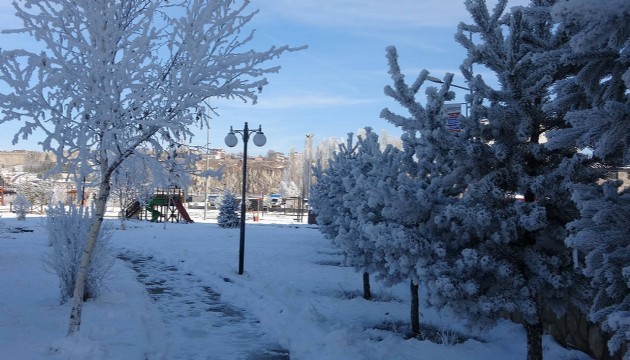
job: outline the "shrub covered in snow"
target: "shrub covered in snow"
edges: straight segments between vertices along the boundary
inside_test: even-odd
[[[85,249],[89,232],[93,219],[94,210],[86,207],[71,206],[67,208],[60,203],[58,205],[49,207],[47,211],[47,227],[49,242],[52,247],[52,252],[44,260],[45,266],[56,273],[59,277],[60,294],[62,303],[73,297],[73,293],[82,255]],[[95,298],[101,293],[105,276],[114,263],[115,259],[110,252],[109,241],[113,233],[112,228],[109,223],[104,223],[100,234],[95,246],[92,260],[89,265],[84,295],[84,299]]]
[[[14,201],[13,202],[13,208],[16,214],[18,220],[24,220],[32,205],[32,204],[25,196],[21,194],[17,194]]]
[[[226,228],[234,228],[239,226],[240,222],[239,216],[237,212],[239,205],[237,200],[235,196],[232,192],[226,190],[222,197],[221,205],[219,210],[219,214],[217,219],[219,227]]]

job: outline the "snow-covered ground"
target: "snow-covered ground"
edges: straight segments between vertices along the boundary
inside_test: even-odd
[[[408,321],[409,299],[407,283],[389,289],[373,283],[376,301],[366,301],[360,297],[361,277],[350,268],[339,266],[342,259],[313,225],[298,223],[288,217],[266,215],[258,222],[248,222],[245,258],[245,275],[237,275],[239,229],[221,229],[213,221],[217,214],[210,213],[207,222],[202,220],[202,210],[191,213],[195,224],[157,224],[144,221],[129,221],[126,230],[117,230],[112,240],[113,253],[119,257],[109,275],[105,294],[96,300],[85,303],[81,330],[76,336],[66,337],[70,304],[59,305],[58,278],[43,267],[42,259],[51,249],[46,245],[45,218],[31,216],[19,222],[9,213],[2,213],[3,232],[0,241],[0,359],[126,359],[333,359],[526,359],[525,335],[521,327],[506,320],[487,332],[470,332],[459,320],[422,307],[422,323],[438,329],[438,333],[452,339],[454,331],[464,333],[472,339],[456,344],[441,344],[428,340],[405,339],[405,327]],[[562,349],[547,335],[544,340],[545,359],[589,359],[583,353]]]

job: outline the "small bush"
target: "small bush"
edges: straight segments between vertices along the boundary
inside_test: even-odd
[[[87,242],[89,231],[93,221],[93,210],[86,207],[71,206],[67,209],[60,203],[56,206],[47,209],[47,227],[49,243],[52,247],[52,252],[44,258],[44,265],[57,274],[60,280],[60,287],[61,303],[65,303],[68,299],[72,298],[76,280],[80,266],[81,258]],[[110,223],[103,223],[99,237],[96,243],[88,270],[84,295],[84,300],[97,297],[101,292],[106,274],[113,265],[115,260],[110,251],[109,242],[113,233],[113,229]]]
[[[240,220],[239,216],[237,212],[239,205],[237,200],[234,194],[226,190],[222,197],[221,205],[219,210],[219,214],[217,220],[218,225],[223,228],[237,228],[240,224]]]
[[[421,324],[420,334],[415,335],[411,333],[411,327],[407,321],[397,320],[391,318],[387,318],[372,328],[379,330],[390,332],[398,336],[408,339],[414,338],[420,340],[427,340],[442,345],[451,346],[463,343],[470,339],[471,339],[481,342],[486,342],[483,340],[473,336],[469,336],[451,329],[433,325],[426,323]]]
[[[25,196],[21,194],[17,194],[13,203],[13,208],[16,214],[17,220],[25,220],[26,216],[26,215],[30,210],[32,204]]]

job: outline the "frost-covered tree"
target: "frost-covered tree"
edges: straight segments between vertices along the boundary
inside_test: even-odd
[[[120,216],[121,222],[120,229],[125,230],[126,208],[135,201],[139,201],[143,208],[149,201],[143,202],[139,199],[144,199],[153,195],[154,190],[148,169],[140,157],[129,157],[114,172],[112,178],[112,189],[111,191],[114,195],[121,210]],[[145,193],[149,192],[148,197]]]
[[[24,195],[29,202],[33,205],[40,205],[41,209],[43,209],[43,206],[48,204],[53,193],[54,184],[49,181],[45,181],[39,180],[37,181],[27,181],[16,184],[16,188],[20,194]]]
[[[344,215],[347,210],[343,206],[343,197],[345,193],[345,189],[343,183],[344,179],[349,178],[349,170],[357,145],[355,144],[353,134],[349,132],[346,143],[339,144],[339,149],[329,161],[328,167],[324,170],[324,166],[320,163],[314,169],[313,173],[316,179],[316,183],[311,189],[311,195],[309,201],[309,205],[317,215],[317,221],[320,232],[326,237],[330,239],[335,239],[340,232]]]
[[[363,271],[366,279],[368,273],[372,273],[390,285],[410,278],[404,277],[392,276],[395,272],[388,256],[392,254],[392,249],[396,247],[395,232],[390,224],[384,224],[389,218],[383,214],[383,210],[389,205],[393,208],[393,204],[397,199],[392,198],[392,189],[399,189],[399,177],[401,170],[400,164],[401,160],[399,151],[392,146],[388,146],[383,150],[378,135],[367,126],[363,131],[364,136],[357,136],[358,140],[354,158],[351,164],[348,179],[344,181],[345,193],[343,197],[344,205],[350,215],[347,228],[338,235],[337,243],[343,246],[349,264],[353,266],[358,270]],[[378,230],[380,226],[387,226],[386,235]]]
[[[54,167],[55,163],[51,159],[49,154],[45,154],[44,158],[38,161],[34,161],[24,165],[24,171],[36,174],[39,179],[47,179],[50,171]]]
[[[332,242],[343,251],[346,263],[363,273],[363,296],[366,300],[371,298],[371,291],[369,275],[374,269],[375,260],[373,262],[374,249],[368,241],[363,230],[367,215],[361,216],[366,211],[368,193],[374,190],[366,177],[367,173],[376,165],[373,161],[375,156],[380,155],[378,136],[372,132],[370,128],[366,128],[363,137],[359,137],[356,145],[351,153],[341,151],[336,154],[340,156],[349,155],[340,162],[335,162],[334,167],[343,164],[347,171],[336,173],[344,176],[339,179],[343,190],[340,195],[341,205],[336,221],[340,225],[337,233]],[[348,143],[348,148],[352,148],[352,135],[349,134]]]
[[[469,0],[465,3],[474,21],[471,25],[461,24],[456,38],[469,52],[462,68],[472,92],[472,117],[463,122],[464,130],[457,136],[465,141],[466,152],[454,166],[469,169],[463,179],[467,187],[461,198],[445,207],[436,220],[449,226],[444,247],[444,266],[433,267],[434,278],[429,287],[434,304],[445,306],[464,314],[477,324],[492,324],[505,313],[520,315],[527,334],[528,360],[542,359],[543,309],[551,309],[557,316],[565,313],[568,302],[583,306],[584,296],[580,275],[574,270],[570,250],[565,247],[566,225],[577,217],[577,209],[572,202],[561,164],[575,154],[575,148],[550,150],[543,146],[543,132],[564,126],[561,114],[544,111],[550,100],[549,89],[558,73],[554,63],[541,64],[535,61],[539,54],[558,48],[564,38],[553,36],[554,25],[549,13],[549,1],[534,1],[528,8],[518,7],[504,13],[507,1],[499,1],[493,11],[488,10],[484,0]],[[499,85],[495,89],[487,83],[481,75],[474,76],[469,70],[472,64],[484,66],[497,77]],[[515,195],[522,195],[525,201],[516,201]]]
[[[358,167],[356,156],[359,145],[355,142],[353,133],[348,133],[347,142],[338,145],[338,149],[325,167],[319,159],[312,175],[316,178],[315,184],[311,186],[309,204],[310,208],[316,213],[320,232],[332,240],[332,243],[342,251],[348,264],[363,272],[363,298],[368,299],[372,298],[371,291],[369,269],[371,265],[370,256],[371,252],[367,249],[361,249],[360,244],[365,242],[359,231],[361,226],[351,207],[356,205],[361,201],[349,193],[349,189],[353,189],[356,184],[356,174],[351,173]]]
[[[48,239],[53,251],[44,258],[44,265],[59,276],[60,298],[62,304],[73,297],[76,282],[81,259],[87,245],[87,235],[92,225],[94,209],[85,206],[79,207],[72,205],[68,208],[61,203],[54,206],[49,206],[47,213],[47,225]],[[103,291],[103,282],[107,273],[116,261],[110,250],[109,241],[113,234],[112,227],[106,224],[99,235],[99,239],[94,248],[95,255],[89,266],[84,291],[81,297],[85,300],[96,297]]]
[[[413,209],[413,194],[410,194],[412,187],[404,186],[405,180],[409,181],[410,177],[401,169],[402,153],[391,145],[382,150],[378,135],[369,128],[365,128],[362,136],[358,136],[358,141],[354,143],[352,133],[330,161],[328,167],[324,170],[320,165],[315,171],[317,182],[311,192],[312,205],[317,213],[320,230],[343,252],[347,264],[364,273],[364,297],[370,298],[369,274],[372,273],[389,285],[412,279],[412,334],[419,334],[418,290],[418,281],[414,271],[420,242],[416,242],[417,238],[417,222],[407,223],[401,220],[402,213]]]
[[[426,88],[426,100],[418,99],[418,93],[427,80],[428,72],[423,70],[411,84],[407,83],[398,63],[398,53],[393,46],[386,50],[393,85],[385,87],[385,94],[395,100],[409,112],[407,116],[395,113],[386,108],[381,113],[381,117],[402,129],[402,152],[399,156],[400,167],[395,182],[381,187],[383,205],[382,214],[386,220],[372,226],[369,232],[377,241],[384,238],[382,246],[386,280],[390,282],[399,282],[405,279],[410,279],[412,302],[418,304],[418,288],[421,281],[429,285],[431,270],[441,264],[443,253],[442,249],[448,227],[444,224],[434,222],[444,207],[459,197],[465,189],[465,178],[469,169],[454,167],[454,159],[462,150],[459,137],[448,131],[442,109],[445,102],[454,99],[454,93],[449,90],[453,75],[449,74],[444,78],[442,87],[438,89],[431,87]],[[419,325],[419,316],[412,316],[412,332],[418,333]],[[419,311],[416,304],[411,311]]]
[[[548,107],[554,111],[564,113],[569,127],[549,132],[549,148],[588,148],[592,153],[592,161],[602,173],[630,165],[630,4],[626,1],[619,0],[602,3],[571,0],[559,2],[552,9],[553,18],[560,24],[559,31],[570,39],[568,45],[560,51],[556,61],[561,67],[568,69],[566,75],[554,84],[554,100]],[[608,346],[611,353],[619,351],[624,343],[630,343],[630,236],[630,189],[621,190],[617,181],[601,183],[580,184],[573,174],[569,172],[568,177],[575,183],[572,188],[573,198],[580,212],[580,218],[568,224],[570,234],[566,241],[568,246],[575,249],[580,268],[590,279],[594,294],[589,313],[591,321],[602,324],[604,329],[612,333]],[[630,348],[625,355],[630,356]],[[540,58],[541,63],[548,59]]]
[[[328,162],[334,155],[340,143],[343,143],[343,139],[341,139],[334,137],[330,137],[319,141],[317,145],[315,150],[315,154],[314,163],[316,164],[320,163],[324,168],[328,166]]]
[[[233,193],[227,190],[222,194],[221,200],[221,204],[219,210],[219,214],[217,218],[217,222],[220,227],[225,228],[235,228],[239,226],[240,222],[240,218],[237,212],[240,206],[239,202]]]
[[[628,46],[630,39],[630,5],[627,1],[619,0],[608,1],[604,4],[580,0],[560,1],[553,6],[552,13],[554,20],[560,24],[560,34],[569,38],[569,43],[557,60],[557,65],[567,69],[565,76],[556,82],[554,94],[556,97],[550,107],[556,111],[566,113],[565,118],[571,127],[550,131],[548,135],[551,147],[577,146],[582,149],[589,148],[595,157],[620,166],[630,164],[630,130],[628,90],[630,86],[630,50]]]
[[[25,196],[21,194],[17,194],[12,204],[13,210],[15,211],[17,220],[25,220],[26,214],[30,211],[32,204]]]
[[[591,280],[591,285],[595,294],[592,301],[589,314],[591,321],[603,324],[603,329],[613,333],[607,345],[612,355],[630,342],[630,238],[630,190],[619,192],[617,188],[619,184],[614,182],[607,182],[602,185],[595,184],[575,186],[573,198],[579,206],[581,218],[568,224],[570,234],[566,240],[568,246],[578,251],[580,268]]]
[[[283,198],[292,197],[296,197],[300,195],[300,190],[294,182],[288,179],[284,179],[280,181],[279,189],[279,193]]]
[[[69,334],[76,332],[81,324],[82,296],[87,271],[101,226],[105,208],[111,189],[111,176],[123,161],[132,155],[155,157],[192,135],[190,127],[194,125],[208,125],[204,117],[198,115],[197,107],[208,98],[224,98],[256,101],[257,93],[267,82],[264,76],[280,69],[262,65],[282,54],[297,49],[284,46],[258,51],[248,49],[254,33],[246,29],[256,12],[248,12],[249,1],[217,0],[185,0],[176,2],[155,0],[54,0],[48,1],[27,0],[13,3],[16,15],[24,27],[10,31],[33,37],[44,50],[40,52],[3,49],[0,54],[0,81],[10,89],[0,96],[3,117],[0,123],[19,120],[23,125],[13,139],[26,138],[35,131],[43,133],[43,150],[53,152],[57,159],[57,170],[66,165],[79,181],[94,173],[97,190],[94,221],[88,236],[87,246],[79,271],[70,321]],[[150,147],[152,151],[143,153],[135,151],[141,145]]]
[[[282,179],[288,184],[293,183],[299,190],[298,196],[302,196],[301,192],[303,187],[303,175],[304,163],[303,154],[298,152],[293,148],[291,148],[288,155],[287,166],[284,171]]]

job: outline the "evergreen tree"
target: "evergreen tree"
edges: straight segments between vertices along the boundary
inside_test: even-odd
[[[433,279],[429,287],[434,304],[450,307],[459,313],[464,313],[477,324],[490,325],[507,313],[519,315],[526,330],[529,360],[542,359],[543,309],[551,309],[557,315],[563,314],[569,301],[581,306],[581,277],[574,271],[570,251],[563,245],[566,234],[565,226],[578,215],[564,179],[562,162],[575,154],[575,148],[548,149],[544,147],[542,136],[546,131],[564,126],[561,114],[545,111],[553,79],[560,76],[553,63],[540,64],[535,57],[560,47],[564,38],[554,36],[548,1],[536,1],[528,8],[516,7],[504,14],[507,1],[500,1],[491,13],[483,0],[468,0],[466,5],[474,21],[472,25],[461,24],[456,38],[469,52],[462,69],[471,89],[472,117],[463,122],[464,130],[459,136],[466,141],[466,153],[458,160],[457,167],[470,169],[464,178],[467,187],[461,198],[445,207],[438,220],[449,225],[449,233],[445,237],[445,266],[432,267]],[[494,73],[500,86],[496,89],[488,85],[480,75],[474,76],[470,70],[472,64],[480,64]],[[481,40],[478,44],[471,41],[470,31]],[[525,201],[516,201],[516,195],[522,195]]]
[[[363,272],[363,279],[364,299],[372,298],[369,271],[369,252],[358,245],[363,239],[358,231],[359,223],[353,213],[353,207],[358,202],[350,192],[356,186],[356,175],[352,173],[357,166],[357,154],[358,144],[354,144],[354,135],[349,132],[346,144],[339,144],[339,151],[335,152],[329,162],[329,166],[324,169],[320,160],[313,172],[317,182],[312,187],[309,201],[312,209],[318,214],[317,219],[320,231],[334,243],[343,253],[347,264],[353,266],[358,270]]]
[[[630,237],[630,189],[618,192],[618,182],[609,181],[603,184],[575,185],[573,198],[579,206],[581,218],[568,224],[570,234],[566,240],[567,246],[576,249],[580,268],[590,279],[594,293],[589,314],[591,321],[602,324],[604,330],[611,332],[612,336],[608,343],[608,347],[611,354],[620,350],[626,344],[626,358],[630,353],[627,346],[630,340]]]
[[[388,285],[396,284],[405,281],[410,281],[411,298],[410,307],[411,336],[417,336],[420,332],[419,285],[420,281],[417,266],[426,254],[426,242],[419,236],[417,219],[413,212],[417,211],[415,179],[405,172],[404,165],[407,154],[389,144],[383,150],[378,137],[370,128],[365,128],[365,139],[359,137],[359,146],[356,158],[356,165],[352,170],[355,180],[355,185],[348,189],[348,196],[354,201],[349,207],[357,224],[357,238],[353,247],[357,248],[354,253],[359,254],[357,265],[375,274],[376,278]]]
[[[391,236],[378,236],[374,228],[386,220],[382,212],[388,202],[390,189],[397,188],[397,180],[400,168],[399,150],[389,145],[382,151],[378,135],[367,126],[364,130],[364,136],[359,136],[356,150],[347,177],[343,182],[344,190],[343,201],[348,225],[338,235],[336,242],[343,246],[348,263],[364,273],[364,289],[369,289],[369,280],[368,273],[375,273],[379,279],[391,280],[388,284],[397,283],[409,277],[392,279],[389,275],[391,269],[387,268],[386,256],[391,248],[390,240]],[[368,293],[364,290],[364,297],[369,297]]]
[[[239,207],[239,203],[235,196],[232,192],[226,190],[223,194],[221,204],[219,210],[219,214],[217,220],[218,225],[223,228],[237,228],[240,224],[240,220],[238,212]]]
[[[559,113],[565,113],[569,127],[549,132],[549,148],[587,148],[592,152],[591,167],[602,176],[630,163],[630,3],[622,0],[613,0],[602,3],[571,0],[557,3],[553,8],[552,14],[570,43],[554,62],[567,69],[566,75],[555,83],[554,101],[548,107]],[[630,189],[619,189],[620,182],[616,181],[582,184],[572,171],[568,171],[567,176],[573,183],[573,198],[580,212],[580,218],[568,224],[570,234],[566,241],[567,245],[575,250],[579,267],[590,280],[594,294],[589,313],[591,321],[602,324],[604,329],[613,333],[607,346],[612,354],[630,341],[630,236]],[[585,162],[583,155],[567,164],[567,169],[575,169],[572,163]],[[630,357],[630,348],[624,356]]]
[[[381,213],[385,220],[372,226],[369,232],[375,240],[386,239],[378,248],[385,254],[377,259],[384,259],[381,267],[387,271],[380,273],[386,282],[411,281],[412,303],[417,303],[419,283],[430,281],[432,268],[443,265],[444,232],[448,230],[448,223],[438,221],[441,209],[458,198],[466,188],[465,181],[470,169],[454,167],[456,156],[464,151],[460,138],[448,131],[442,111],[445,102],[454,99],[454,93],[449,90],[453,75],[447,74],[440,89],[431,86],[426,89],[426,105],[416,96],[427,80],[428,72],[424,69],[412,84],[407,84],[398,64],[398,54],[393,46],[387,49],[389,71],[394,85],[385,87],[385,93],[399,103],[410,115],[404,116],[384,108],[380,116],[404,130],[402,138],[403,151],[397,155],[398,163],[397,177],[390,179],[389,184],[381,187],[383,206]],[[419,332],[419,320],[412,318],[412,332]]]
[[[566,68],[564,76],[555,83],[554,100],[550,107],[555,111],[565,113],[566,120],[571,126],[549,132],[550,148],[569,147],[589,148],[595,157],[613,166],[621,166],[630,164],[630,121],[628,117],[628,89],[630,85],[630,24],[630,5],[627,1],[619,0],[608,1],[604,4],[593,2],[571,0],[560,2],[553,7],[554,20],[560,24],[560,33],[569,39],[569,44],[555,60],[557,65]],[[541,59],[540,63],[547,59]]]
[[[400,186],[402,152],[391,145],[382,150],[378,135],[369,128],[365,128],[362,136],[358,136],[358,141],[354,143],[353,135],[349,134],[346,144],[342,145],[324,171],[320,165],[315,172],[318,181],[311,192],[312,204],[317,212],[321,231],[332,240],[334,244],[342,250],[348,264],[363,272],[364,284],[364,297],[369,298],[369,274],[373,273],[388,285],[396,284],[408,280],[412,280],[412,289],[416,291],[412,303],[412,335],[419,334],[418,283],[414,270],[418,254],[417,222],[403,223],[400,216],[406,211],[413,211],[414,199],[407,174],[402,174],[402,179],[407,179],[407,186]],[[414,215],[406,213],[406,218],[414,219]]]
[[[309,201],[309,205],[317,215],[317,221],[320,232],[326,237],[333,240],[336,239],[340,232],[342,227],[347,227],[343,221],[349,217],[344,215],[347,211],[344,206],[343,197],[346,191],[343,182],[349,182],[349,172],[355,153],[357,147],[354,141],[353,134],[349,133],[345,144],[339,144],[339,149],[329,161],[328,167],[324,169],[320,161],[313,173],[317,180],[315,185],[311,189],[311,193]],[[343,245],[339,246],[343,249]]]

